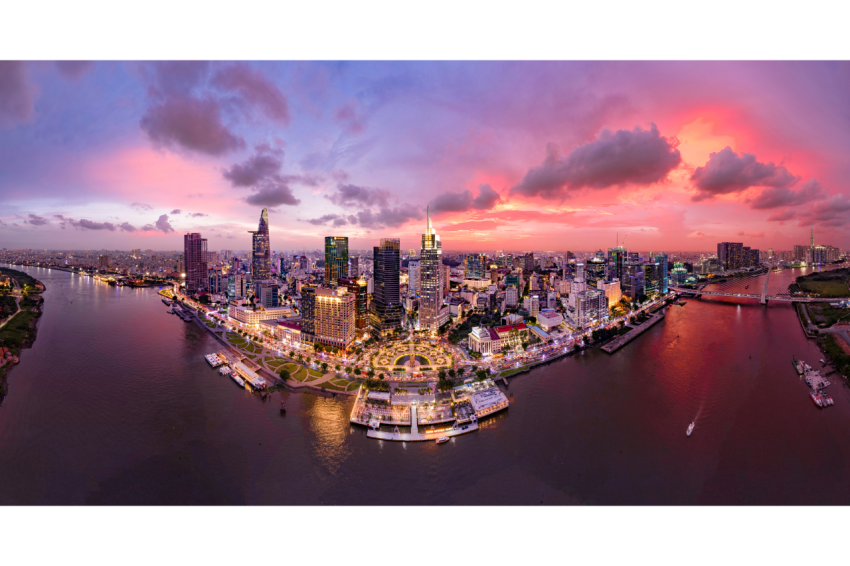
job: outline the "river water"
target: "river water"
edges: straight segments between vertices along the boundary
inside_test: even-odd
[[[168,314],[155,289],[117,288],[62,271],[19,267],[48,285],[36,343],[9,374],[9,393],[0,410],[0,504],[850,504],[850,391],[836,375],[829,390],[837,404],[823,411],[815,407],[791,364],[792,354],[815,365],[822,354],[805,338],[791,306],[704,298],[668,308],[666,319],[612,356],[597,349],[541,367],[510,382],[511,408],[482,422],[481,430],[439,446],[432,443],[391,443],[366,439],[364,429],[348,425],[351,398],[327,398],[301,393],[284,394],[288,409],[313,416],[279,413],[277,404],[261,402],[209,367],[202,355],[220,349],[216,341],[198,326]],[[696,431],[689,439],[684,430],[696,417]],[[770,276],[793,278],[791,271]]]

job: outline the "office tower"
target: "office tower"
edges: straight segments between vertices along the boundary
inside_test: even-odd
[[[348,278],[348,237],[343,237],[327,236],[325,239],[324,285],[329,286],[336,286],[340,278]]]
[[[613,280],[605,281],[601,280],[597,282],[597,289],[605,294],[608,299],[608,303],[609,307],[619,302],[622,297],[620,282],[617,278]]]
[[[658,268],[660,272],[660,281],[659,292],[663,294],[667,293],[669,289],[668,268],[668,258],[666,254],[662,253],[658,253],[653,256],[654,261],[658,264]]]
[[[624,278],[621,283],[622,294],[630,300],[635,301],[645,296],[645,272],[641,263],[633,261],[626,261],[623,266],[623,272]]]
[[[369,323],[368,296],[368,285],[366,280],[361,278],[359,279],[353,277],[345,278],[339,280],[339,285],[346,288],[355,298],[355,331],[357,336],[361,336],[368,331]]]
[[[743,243],[722,242],[717,244],[717,254],[721,268],[724,270],[731,270],[738,269],[744,266],[743,247]]]
[[[622,247],[617,247],[608,249],[607,280],[618,279],[622,280],[623,272],[623,265],[625,260],[626,250]]]
[[[356,298],[345,287],[333,288],[305,286],[301,290],[302,340],[313,345],[320,344],[345,349],[355,340]]]
[[[534,256],[533,252],[527,252],[523,257],[523,268],[526,273],[531,273],[534,269]]]
[[[301,255],[299,259],[299,264],[301,269],[305,271],[309,270],[309,263],[308,259],[305,255]]]
[[[422,236],[422,242],[420,256],[420,301],[418,330],[423,331],[430,331],[433,335],[439,328],[439,315],[442,304],[443,290],[441,283],[442,257],[441,241],[432,226],[429,213],[429,208],[426,208],[426,231]]]
[[[408,291],[412,294],[419,293],[421,287],[420,283],[421,277],[421,266],[420,261],[414,260],[409,262],[408,267]]]
[[[188,233],[184,235],[184,259],[186,278],[186,285],[189,293],[196,293],[205,289],[207,284],[207,264],[206,260],[207,240],[202,238],[200,233]]]
[[[603,292],[596,289],[587,289],[578,293],[576,304],[576,321],[579,326],[584,328],[602,320],[608,315],[608,298]]]
[[[268,213],[266,207],[262,211],[258,229],[257,231],[249,231],[252,235],[252,278],[255,280],[267,280],[271,278],[271,260]]]
[[[285,280],[286,278],[285,258],[284,257],[282,253],[279,259],[279,275],[280,279]]]
[[[99,266],[102,268],[108,268],[109,266],[109,256],[107,255],[99,255]]]
[[[399,267],[400,249],[400,239],[385,238],[380,240],[380,245],[373,248],[373,299],[370,306],[370,326],[373,334],[383,334],[401,327],[402,313],[403,309],[400,299]]]
[[[350,258],[349,277],[352,278],[357,278],[360,276],[359,263],[359,257],[355,256]]]
[[[606,279],[607,264],[603,258],[595,257],[589,260],[585,265],[585,279],[589,285],[595,286],[597,281]]]
[[[659,264],[650,261],[648,262],[643,262],[644,280],[644,294],[648,297],[653,297],[660,293],[661,285],[661,276]]]
[[[227,277],[223,275],[223,270],[220,268],[208,268],[208,282],[207,289],[210,293],[217,294],[226,289]]]
[[[254,290],[255,302],[267,308],[280,307],[280,285],[272,281],[254,281]]]
[[[470,254],[464,259],[465,267],[465,277],[468,279],[481,279],[484,277],[484,273],[486,266],[486,256],[483,254]]]

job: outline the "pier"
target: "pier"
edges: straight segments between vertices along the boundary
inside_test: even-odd
[[[653,314],[650,319],[639,325],[632,327],[634,329],[625,334],[615,338],[601,348],[606,353],[611,354],[627,344],[634,339],[639,336],[656,323],[665,317],[665,313],[659,312],[660,313]]]

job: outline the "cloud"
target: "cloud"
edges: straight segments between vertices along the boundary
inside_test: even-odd
[[[269,183],[258,191],[244,199],[247,203],[255,206],[270,207],[281,205],[298,205],[301,201],[294,196],[290,187],[284,183]]]
[[[503,202],[498,193],[488,184],[483,184],[479,186],[479,195],[473,199],[471,191],[465,190],[460,193],[444,193],[431,200],[429,204],[432,213],[449,212],[465,212],[471,210],[490,210],[498,203]]]
[[[94,67],[95,63],[92,61],[87,61],[75,60],[73,61],[56,61],[55,64],[57,69],[61,75],[67,79],[75,81],[78,80],[90,70]]]
[[[127,222],[123,222],[122,224],[118,225],[118,228],[123,231],[128,232],[135,232],[139,230],[136,227],[132,225]]]
[[[33,214],[28,214],[28,219],[23,222],[31,224],[35,226],[43,226],[49,224],[49,221],[43,217]]]
[[[210,216],[208,214],[202,213],[190,213],[190,217],[194,218]]]
[[[754,155],[745,153],[738,155],[728,146],[719,152],[712,152],[705,166],[698,166],[690,178],[699,192],[691,198],[696,202],[712,198],[718,195],[740,192],[750,187],[759,186],[779,188],[787,188],[798,181],[799,177],[793,175],[783,166],[771,163],[759,163]]]
[[[38,87],[29,81],[25,62],[17,61],[0,61],[0,127],[12,127],[18,124],[32,120],[35,113],[34,103],[39,93]]]
[[[800,226],[812,225],[816,224],[823,227],[839,227],[847,225],[850,220],[850,199],[843,194],[839,194],[833,196],[828,199],[816,203],[807,210],[797,215]]]
[[[169,213],[172,215],[177,215],[182,213],[181,209],[174,209]]]
[[[211,155],[220,155],[244,148],[245,142],[241,137],[232,133],[222,121],[220,104],[213,97],[200,97],[185,95],[167,98],[149,107],[140,121],[140,126],[155,145],[169,147],[180,147]]]
[[[748,201],[752,209],[770,209],[782,207],[799,206],[824,197],[820,183],[816,179],[811,179],[804,184],[799,190],[795,192],[786,187],[770,187],[765,189],[756,197]]]
[[[155,228],[163,232],[163,233],[167,233],[174,232],[173,228],[169,222],[168,215],[162,214],[155,223]]]
[[[266,117],[284,125],[289,123],[290,118],[287,98],[278,88],[262,71],[253,68],[247,64],[237,63],[225,67],[216,72],[211,79],[211,84],[219,89],[238,93],[244,101],[258,108]]]
[[[634,185],[645,186],[664,181],[670,172],[678,167],[681,162],[681,156],[678,150],[678,140],[661,136],[656,125],[652,123],[648,131],[636,126],[633,130],[602,131],[594,141],[586,143],[573,150],[565,157],[561,157],[556,146],[552,143],[547,144],[547,156],[540,166],[529,169],[522,181],[511,189],[509,194],[536,197],[564,199],[569,197],[569,192],[585,188],[600,189],[616,185]]]
[[[97,222],[84,219],[77,220],[58,214],[53,216],[61,221],[60,226],[64,230],[68,225],[78,229],[89,230],[99,230],[116,231],[116,225],[109,222]],[[122,230],[129,231],[126,227],[133,227],[125,222],[124,225],[120,226]]]
[[[782,223],[789,220],[793,219],[796,215],[795,211],[790,209],[783,212],[777,212],[770,215],[767,219],[769,221],[776,221]]]
[[[358,116],[357,112],[353,103],[346,103],[336,109],[334,113],[334,119],[344,125],[347,132],[354,134],[361,132],[364,128],[362,116]]]
[[[336,193],[325,196],[333,203],[340,206],[351,206],[366,207],[377,206],[384,207],[388,206],[392,195],[389,190],[376,188],[370,188],[358,186],[351,184],[339,184],[336,188]]]
[[[273,177],[279,172],[283,164],[284,151],[280,148],[273,148],[266,144],[258,145],[256,154],[250,157],[243,163],[234,164],[231,168],[223,171],[224,178],[230,181],[233,187],[248,187],[255,186],[265,179]]]
[[[751,233],[746,233],[742,230],[737,233],[737,236],[755,238],[762,238],[766,235],[763,231]]]
[[[136,210],[140,212],[143,212],[152,210],[153,208],[151,205],[143,203],[137,202],[133,202],[130,206]]]
[[[346,215],[330,213],[314,219],[305,220],[314,225],[331,225],[336,227],[348,225],[359,225],[365,228],[381,229],[391,227],[398,227],[411,220],[424,218],[424,214],[421,208],[410,205],[403,205],[396,207],[384,207],[376,211],[368,210],[362,210],[354,214]]]

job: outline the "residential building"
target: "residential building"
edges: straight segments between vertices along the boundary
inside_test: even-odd
[[[717,243],[717,256],[722,270],[732,270],[741,268],[745,266],[743,243],[725,242]]]
[[[609,281],[597,281],[597,289],[605,294],[608,299],[608,303],[609,307],[614,305],[620,301],[622,297],[622,292],[620,286],[620,281],[617,279]]]
[[[191,294],[199,292],[205,289],[207,284],[207,264],[206,260],[207,240],[202,238],[200,233],[188,233],[184,235],[184,257],[187,291]]]
[[[540,310],[540,305],[539,296],[534,295],[525,297],[523,304],[523,308],[528,312],[530,317],[536,317]]]
[[[465,266],[465,279],[480,279],[484,278],[484,274],[486,267],[486,256],[483,254],[468,254],[464,260]]]
[[[596,289],[587,289],[578,293],[576,304],[576,322],[580,327],[585,328],[601,321],[608,316],[608,298],[604,293]]]
[[[506,288],[505,292],[505,296],[506,306],[510,308],[516,307],[518,304],[518,291],[516,286],[511,285]]]

